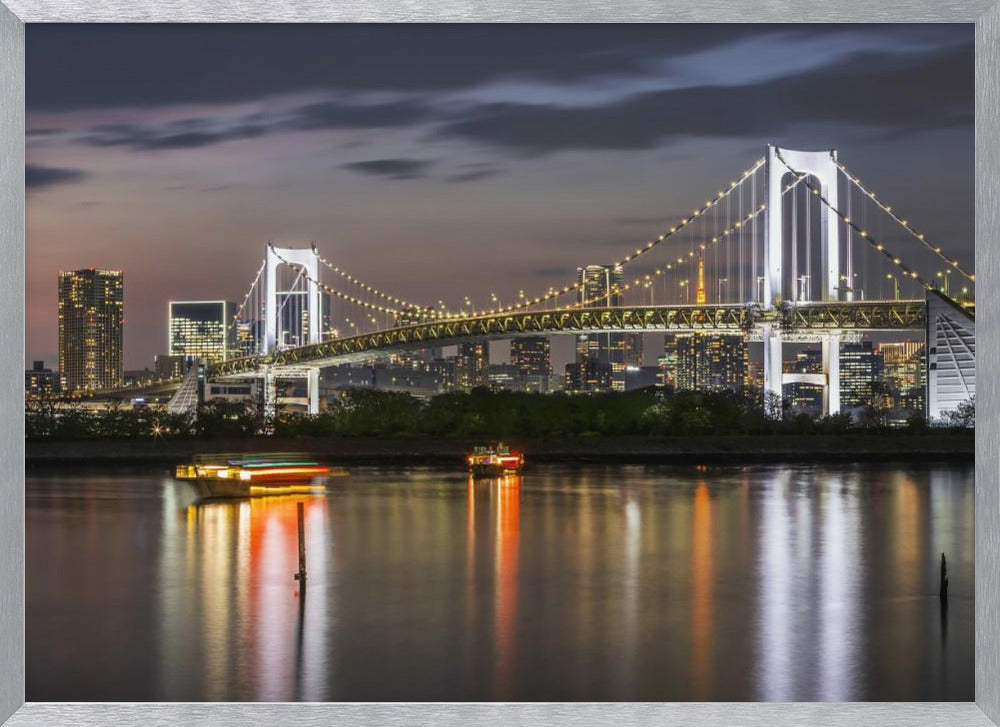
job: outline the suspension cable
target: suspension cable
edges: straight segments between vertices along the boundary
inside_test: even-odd
[[[834,162],[850,181],[854,184],[881,209],[891,217],[930,251],[955,269],[971,282],[975,282],[975,275],[962,267],[957,260],[942,252],[941,248],[930,244],[926,239],[924,234],[920,233],[910,225],[909,221],[901,218],[893,211],[891,206],[885,204],[877,198],[874,192],[863,185],[858,177],[854,176],[844,165],[834,158]]]
[[[260,266],[247,292],[243,298],[241,304],[239,305],[230,325],[230,330],[235,330],[239,318],[245,308],[248,301],[263,273],[266,266],[266,259],[261,262]]]
[[[854,221],[849,218],[827,200],[819,188],[814,187],[808,180],[805,174],[795,169],[784,159],[779,150],[776,150],[776,156],[792,173],[798,177],[813,194],[818,197],[824,205],[854,229],[861,238],[868,242],[870,246],[900,269],[909,277],[915,280],[928,291],[938,290],[921,277],[919,273],[890,252],[870,234],[856,225]],[[952,297],[946,296],[951,301],[957,303]]]

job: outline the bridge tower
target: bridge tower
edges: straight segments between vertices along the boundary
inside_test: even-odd
[[[314,244],[309,248],[278,248],[269,242],[266,247],[264,276],[263,347],[262,353],[268,355],[285,346],[278,333],[284,330],[284,318],[293,294],[296,298],[297,320],[293,321],[299,335],[295,345],[310,345],[320,343],[322,339],[322,305],[319,286],[319,256]],[[305,371],[308,394],[308,410],[311,415],[319,412],[319,369],[312,367]],[[276,402],[276,380],[271,370],[264,370],[264,397],[265,413],[270,416],[274,413]],[[291,290],[279,290],[279,271],[283,265],[289,267],[298,274]]]
[[[827,302],[840,300],[840,254],[841,246],[839,218],[830,211],[838,206],[838,170],[835,150],[813,151],[795,151],[768,145],[766,159],[767,206],[765,215],[764,269],[766,278],[763,293],[763,307],[769,311],[776,305],[799,302],[796,289],[797,281],[792,281],[792,295],[786,295],[784,256],[787,246],[784,234],[785,198],[782,180],[791,173],[790,168],[815,180],[814,186],[828,203],[821,206],[820,231],[821,301]],[[821,336],[823,372],[825,376],[825,401],[827,415],[840,412],[840,332],[832,331]],[[782,333],[779,327],[765,324],[763,332],[764,352],[764,396],[781,398],[783,380]],[[850,289],[845,289],[845,300],[853,300]]]

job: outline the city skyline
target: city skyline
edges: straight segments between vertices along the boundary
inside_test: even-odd
[[[27,29],[27,361],[56,361],[56,273],[91,266],[125,271],[125,368],[147,368],[164,349],[168,300],[239,300],[267,239],[302,247],[314,240],[349,272],[416,300],[457,302],[471,290],[513,299],[506,279],[535,292],[574,280],[576,266],[608,263],[700,202],[689,190],[717,188],[731,177],[734,159],[752,162],[768,140],[799,148],[836,146],[843,160],[864,159],[866,179],[969,265],[972,261],[972,31],[963,26],[682,27],[540,28],[256,28],[48,26]],[[301,74],[268,71],[278,57],[306,70]],[[787,94],[812,89],[809,108]]]

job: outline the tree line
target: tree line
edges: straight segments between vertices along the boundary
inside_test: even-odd
[[[652,388],[628,392],[604,392],[585,395],[525,393],[485,389],[444,393],[426,400],[404,393],[361,388],[347,391],[316,415],[282,413],[268,420],[259,404],[210,401],[191,414],[170,414],[163,410],[114,404],[96,411],[77,406],[59,407],[43,401],[26,403],[25,438],[65,440],[159,438],[227,438],[265,434],[280,436],[346,437],[357,436],[499,438],[606,436],[630,435],[683,436],[738,434],[836,434],[859,428],[884,429],[884,419],[877,410],[863,410],[855,416],[845,413],[815,419],[806,414],[793,415],[781,399],[727,392],[666,391]],[[972,399],[948,414],[943,424],[957,429],[975,426],[975,403]],[[915,433],[929,428],[922,416],[913,415],[904,428]]]

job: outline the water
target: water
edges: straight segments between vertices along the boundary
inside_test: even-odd
[[[308,580],[304,599],[291,575],[297,570],[296,502],[304,498],[276,498],[196,504],[192,488],[161,473],[72,472],[30,475],[27,484],[27,700],[255,700],[272,701],[517,700],[765,700],[772,701],[973,700],[974,493],[972,467],[949,466],[749,466],[745,467],[535,466],[521,478],[470,483],[459,471],[357,468],[326,497],[304,497]],[[947,553],[951,601],[944,612],[938,598],[940,552]]]

